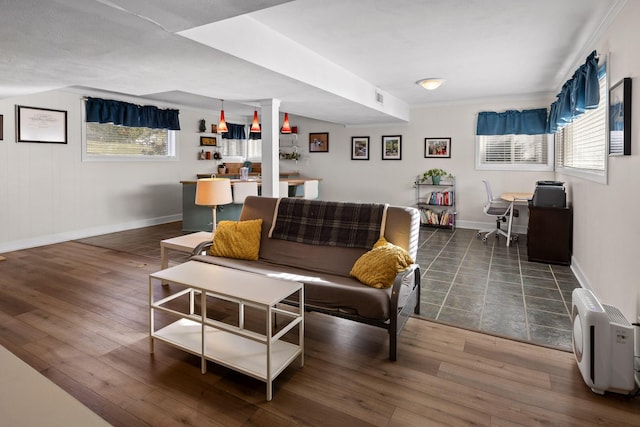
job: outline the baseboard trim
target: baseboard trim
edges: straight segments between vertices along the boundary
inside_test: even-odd
[[[72,230],[65,232],[39,236],[27,239],[18,240],[0,243],[0,253],[8,252],[36,247],[95,236],[105,234],[168,223],[182,220],[182,214],[137,220],[125,223],[113,224],[78,230]]]

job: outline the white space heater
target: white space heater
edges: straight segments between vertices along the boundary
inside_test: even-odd
[[[634,367],[634,332],[633,327],[627,320],[618,308],[600,303],[591,291],[581,288],[573,289],[572,296],[573,346],[574,354],[584,381],[595,393],[602,394],[606,391],[628,394],[635,390]]]

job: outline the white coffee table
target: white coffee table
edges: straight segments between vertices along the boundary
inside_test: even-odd
[[[278,279],[196,261],[187,262],[149,275],[150,337],[150,352],[154,353],[154,341],[159,340],[201,357],[201,372],[206,374],[206,361],[209,360],[265,382],[267,386],[266,394],[267,400],[272,400],[272,382],[283,370],[299,357],[301,367],[304,363],[304,309],[304,292],[302,283]],[[238,304],[238,315],[237,324],[230,324],[207,317],[207,298],[215,298]],[[261,310],[265,313],[265,333],[261,334],[244,328],[244,310],[246,306]],[[177,286],[176,293],[154,301],[154,284],[159,282]],[[160,311],[176,317],[176,321],[156,330],[155,317]],[[293,294],[298,294],[300,305],[292,306],[279,303]],[[180,299],[188,309],[181,311],[165,306],[171,301]],[[297,325],[297,343],[282,341],[284,335],[293,334]],[[200,298],[200,314],[195,309],[195,298]],[[278,315],[278,329],[274,331],[275,315]]]
[[[196,246],[201,243],[212,239],[212,232],[197,232],[163,240],[160,242],[161,254],[161,269],[166,269],[169,263],[168,252],[170,250],[174,250],[187,253],[191,253]]]

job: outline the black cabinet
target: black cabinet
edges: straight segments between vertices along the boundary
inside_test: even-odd
[[[527,244],[528,260],[547,263],[569,265],[571,261],[572,245],[572,208],[541,207],[529,206],[529,218],[527,240]]]

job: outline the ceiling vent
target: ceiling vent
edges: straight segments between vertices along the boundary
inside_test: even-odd
[[[384,98],[383,94],[377,91],[375,92],[375,96],[376,102],[377,102],[382,105],[384,104]]]

